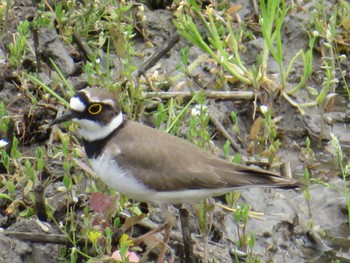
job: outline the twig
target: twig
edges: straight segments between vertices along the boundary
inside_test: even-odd
[[[280,171],[282,175],[283,176],[287,178],[292,178],[292,175],[291,166],[290,162],[283,162],[281,166],[280,167]]]
[[[46,212],[45,199],[45,190],[44,186],[40,184],[41,185],[37,185],[34,190],[35,196],[35,202],[36,214],[38,218],[42,221],[47,221],[48,216]]]
[[[92,51],[89,46],[85,43],[79,33],[75,32],[73,34],[73,38],[74,42],[75,42],[82,52],[84,56],[87,60],[91,60],[90,59],[89,57],[92,52]]]
[[[33,232],[26,232],[12,231],[4,230],[0,231],[0,235],[4,235],[26,241],[29,241],[35,243],[45,243],[62,244],[66,245],[72,243],[67,236],[63,234],[57,234],[37,233],[33,234]],[[147,229],[155,229],[160,226],[149,220],[143,219],[137,224],[140,226]],[[81,237],[76,237],[76,244],[84,245],[91,242],[86,239]],[[170,237],[177,241],[182,242],[182,236],[179,234],[171,232]],[[121,217],[125,219],[131,216],[121,211]]]
[[[202,91],[207,99],[228,100],[232,101],[237,100],[250,100],[254,98],[254,92],[250,91]],[[196,93],[186,92],[145,92],[144,95],[145,98],[152,98],[156,97],[160,99],[165,99],[163,100],[179,97],[183,99],[191,99],[194,95]]]
[[[154,229],[159,228],[159,225],[153,222],[147,218],[143,219],[136,225],[138,225],[146,229],[150,230]],[[170,238],[175,240],[179,242],[182,242],[182,236],[179,234],[173,231],[171,231],[170,236]],[[125,219],[130,217],[130,215],[124,212],[121,212],[120,215],[121,218]]]
[[[0,234],[11,237],[19,239],[25,241],[29,241],[35,243],[45,243],[62,244],[67,245],[65,244],[71,243],[69,239],[66,235],[60,234],[56,234],[40,233],[26,232],[10,231],[4,230],[6,231],[0,231]],[[76,243],[79,244],[85,245],[89,241],[83,238],[79,238]]]
[[[40,73],[41,71],[41,65],[42,57],[41,59],[42,52],[39,52],[39,32],[38,28],[34,28],[32,22],[31,27],[31,28],[33,39],[34,49],[35,57],[37,65],[37,73]]]
[[[210,121],[216,128],[224,138],[230,142],[231,146],[235,151],[236,152],[241,153],[241,150],[239,146],[230,135],[221,123],[214,117],[212,113],[209,113],[209,119]]]
[[[264,213],[252,211],[249,211],[248,214],[249,217],[252,218],[259,220],[264,220],[263,215],[264,217]],[[236,212],[236,209],[228,207],[219,203],[214,204],[219,207],[224,209],[225,210],[232,212]]]
[[[73,39],[75,43],[76,43],[78,47],[82,52],[82,53],[86,60],[91,61],[92,63],[92,58],[91,54],[93,54],[93,50],[88,46],[79,33],[75,32],[74,34],[73,32]],[[100,56],[100,63],[103,69],[106,70],[108,69],[107,59],[108,61],[108,59],[106,54],[102,52],[102,53]]]
[[[180,37],[179,33],[174,33],[166,43],[159,46],[153,54],[143,63],[138,67],[138,69],[133,72],[131,76],[132,78],[136,78],[142,75],[149,69],[155,65],[172,47],[179,41]]]

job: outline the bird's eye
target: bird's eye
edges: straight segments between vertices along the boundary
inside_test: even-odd
[[[88,111],[90,114],[95,115],[100,113],[102,109],[102,105],[97,103],[94,103],[96,104],[91,104],[93,105],[89,106]]]

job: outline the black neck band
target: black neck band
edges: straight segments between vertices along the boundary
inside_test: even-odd
[[[122,129],[126,122],[126,120],[122,120],[124,121],[113,131],[106,137],[102,139],[98,140],[91,141],[83,140],[86,154],[89,159],[96,158],[101,154],[101,152],[104,148],[110,139],[121,129]]]

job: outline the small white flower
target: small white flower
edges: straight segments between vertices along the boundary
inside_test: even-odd
[[[199,105],[196,105],[196,106],[192,108],[191,113],[192,116],[199,116],[200,114],[200,110],[197,106]]]
[[[100,64],[101,60],[100,58],[97,58],[96,61],[97,64]]]
[[[340,63],[341,62],[342,62],[346,60],[346,58],[347,58],[345,54],[343,54],[339,56]]]
[[[264,105],[262,105],[261,104],[260,109],[263,114],[267,113],[268,109],[268,106]]]
[[[72,200],[74,203],[78,203],[79,200],[78,197],[77,198],[76,196],[72,198]]]
[[[6,139],[0,139],[0,148],[4,147],[5,146],[9,143]]]
[[[207,115],[208,113],[208,107],[204,105],[202,105],[198,104],[194,106],[191,111],[191,115],[194,116],[200,116],[198,115],[203,114]]]

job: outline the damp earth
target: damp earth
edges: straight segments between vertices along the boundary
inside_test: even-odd
[[[19,37],[18,25],[26,20],[31,22],[44,14],[52,12],[60,1],[15,1],[1,3],[2,13],[0,44],[0,100],[9,116],[8,127],[0,136],[10,143],[2,149],[9,152],[15,136],[18,142],[19,157],[12,159],[11,170],[7,169],[2,157],[0,184],[0,262],[61,262],[70,257],[62,252],[62,247],[72,247],[59,225],[73,220],[66,215],[74,207],[74,228],[84,229],[83,217],[90,211],[96,218],[96,212],[91,209],[90,196],[95,184],[89,168],[78,140],[71,139],[68,148],[75,148],[76,166],[64,168],[64,157],[51,149],[59,143],[62,136],[70,137],[74,135],[68,126],[54,128],[49,125],[64,109],[63,104],[30,77],[36,74],[38,80],[68,100],[69,93],[53,62],[67,81],[77,90],[89,86],[92,80],[98,86],[102,81],[92,79],[83,63],[94,58],[86,56],[87,51],[98,55],[102,70],[108,63],[112,74],[123,81],[123,52],[111,48],[108,60],[106,43],[86,48],[92,40],[74,36],[73,40],[64,38],[60,24],[54,21],[46,28],[30,28],[25,43],[27,50],[17,63],[9,61],[13,54],[10,47]],[[350,107],[348,95],[344,88],[349,81],[350,60],[346,59],[340,63],[337,69],[334,96],[329,96],[333,106],[324,112],[319,105],[302,108],[304,112],[285,100],[278,90],[260,90],[257,105],[267,105],[273,109],[273,117],[278,118],[277,131],[281,145],[277,153],[278,164],[289,162],[293,178],[305,185],[297,190],[286,190],[255,188],[238,190],[236,205],[245,204],[260,216],[248,218],[245,230],[248,235],[254,234],[254,245],[250,253],[262,262],[350,262],[349,214],[345,188],[349,186],[344,182],[337,158],[331,144],[331,134],[338,138],[343,152],[343,162],[345,167],[350,153],[349,117]],[[123,22],[131,24],[135,32],[132,39],[135,55],[128,61],[138,70],[145,69],[145,61],[173,40],[173,44],[148,68],[133,81],[141,81],[145,92],[156,92],[134,108],[134,112],[128,112],[129,116],[150,126],[155,126],[155,114],[159,103],[167,104],[167,100],[157,96],[158,86],[163,93],[196,91],[202,89],[208,91],[254,91],[252,87],[235,81],[223,81],[225,76],[216,74],[220,67],[211,59],[204,60],[187,76],[178,74],[182,50],[188,48],[188,65],[203,55],[203,51],[189,43],[183,36],[174,37],[176,30],[173,23],[175,9],[179,6],[166,1],[151,1],[150,5],[132,2],[133,6],[129,11],[138,22],[128,19]],[[239,249],[239,237],[243,228],[235,220],[234,214],[221,206],[227,204],[225,197],[218,197],[212,212],[212,225],[207,237],[203,234],[198,221],[199,204],[187,205],[195,257],[203,261],[205,251],[210,262],[228,262],[243,261],[250,255]],[[209,128],[210,142],[206,149],[225,159],[222,149],[227,139],[222,131],[226,131],[237,145],[244,161],[249,162],[254,154],[249,146],[249,136],[255,123],[253,116],[261,114],[255,106],[254,97],[237,100],[230,100],[214,97],[206,100],[210,116]],[[286,15],[281,33],[283,42],[285,68],[297,53],[309,47],[309,36],[306,26],[310,24],[318,2],[324,3],[325,12],[331,16],[333,1],[306,1],[297,5]],[[242,41],[241,57],[247,68],[253,68],[264,45],[261,33],[255,29],[258,20],[251,1],[230,1],[231,7],[239,7],[234,17],[249,24],[255,36]],[[175,262],[181,262],[184,251],[177,208],[171,208],[175,221],[166,255]],[[322,38],[313,50],[312,74],[308,79],[307,85],[320,93],[324,76],[323,67]],[[164,218],[157,208],[141,204],[138,210],[150,215],[133,226],[135,236],[162,224]],[[25,160],[35,160],[38,156],[38,146],[44,149],[45,163],[37,181],[33,183],[21,179],[29,170]],[[299,81],[304,69],[300,56],[292,66],[288,79],[288,85],[295,86]],[[302,88],[292,98],[298,104],[316,100],[310,89]],[[66,191],[65,173],[75,173],[78,169],[80,184],[71,186],[71,192]],[[267,75],[278,82],[279,65],[270,57],[267,67]],[[189,128],[185,117],[176,134],[185,138]],[[131,208],[119,207],[121,222],[125,222]],[[158,253],[157,247],[149,252],[147,262],[155,262]],[[231,112],[237,112],[238,135],[230,118]],[[130,85],[121,82],[119,91],[129,95],[136,91],[126,91]],[[349,54],[349,42],[342,38],[342,53]],[[310,185],[306,187],[304,175],[306,167],[310,172]],[[50,206],[49,215],[40,212],[39,204]],[[175,101],[180,105],[187,105],[189,99],[184,97]],[[91,38],[98,39],[100,33],[90,29]],[[90,5],[87,1],[78,1],[77,6]],[[40,202],[34,198],[41,193],[44,201]],[[15,186],[11,192],[7,181],[11,181]],[[87,258],[81,256],[78,262],[87,262]],[[203,10],[212,1],[204,1]],[[311,146],[307,147],[305,138],[309,138]],[[142,11],[142,21],[136,14]],[[231,147],[229,155],[233,156],[235,152]],[[160,232],[155,238],[163,239]],[[108,43],[118,47],[121,43]]]

